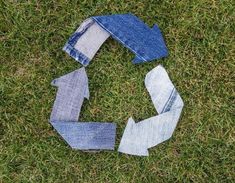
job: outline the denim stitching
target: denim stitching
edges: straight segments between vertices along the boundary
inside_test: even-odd
[[[167,101],[164,106],[161,112],[161,113],[166,112],[164,111],[167,105],[170,100],[175,89],[176,88],[173,88],[169,97],[167,100]]]
[[[167,106],[166,105],[166,110],[165,108],[164,112],[168,112],[171,108],[173,104],[176,99],[177,95],[177,91],[175,89],[173,93],[173,94]]]
[[[66,52],[73,58],[77,61],[81,63],[82,65],[87,66],[89,64],[90,60],[89,58],[84,55],[84,54],[77,50],[71,45],[68,43],[67,42],[63,49]]]

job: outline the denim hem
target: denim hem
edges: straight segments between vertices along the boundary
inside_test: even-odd
[[[64,51],[67,53],[78,62],[85,66],[87,66],[89,64],[90,60],[89,58],[79,51],[74,48],[73,46],[68,43],[67,42],[63,48],[63,52]]]

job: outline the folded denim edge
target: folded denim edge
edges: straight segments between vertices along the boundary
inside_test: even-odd
[[[78,62],[82,64],[83,66],[87,66],[89,64],[90,60],[90,59],[81,52],[77,50],[71,45],[67,42],[63,48],[63,52],[64,51],[68,54]]]

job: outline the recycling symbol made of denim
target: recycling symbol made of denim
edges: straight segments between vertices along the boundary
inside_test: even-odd
[[[86,151],[114,150],[116,133],[116,123],[112,122],[83,122],[79,121],[80,111],[85,98],[89,99],[89,81],[85,68],[90,62],[103,43],[110,37],[120,42],[125,47],[135,54],[133,61],[134,64],[147,62],[168,56],[168,51],[159,27],[155,25],[151,28],[144,23],[137,17],[131,14],[114,14],[116,15],[96,16],[86,19],[72,35],[62,49],[78,62],[80,62],[84,67],[53,80],[51,84],[58,88],[50,118],[50,123],[58,133],[67,143],[71,148]],[[132,117],[129,118],[121,139],[118,149],[119,152],[133,155],[144,156],[149,156],[148,149],[161,143],[171,137],[179,120],[184,104],[179,94],[172,83],[166,71],[162,65],[158,65],[148,73],[145,78],[145,85],[149,93],[154,106],[158,114],[149,118],[136,123]]]

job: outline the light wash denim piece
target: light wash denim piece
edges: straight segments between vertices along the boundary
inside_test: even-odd
[[[116,124],[114,123],[91,122],[63,122],[59,121],[59,122],[54,121],[56,122],[51,122],[52,125],[63,138],[73,149],[88,150],[113,150],[114,148],[116,132]]]
[[[176,90],[169,77],[165,69],[161,66],[157,66],[146,75],[145,82],[146,87],[151,97],[153,103],[159,115],[146,119],[137,123],[130,117],[124,131],[119,147],[118,151],[124,153],[133,155],[144,156],[149,156],[148,149],[161,143],[171,137],[175,129],[181,114],[184,104],[179,94]]]
[[[53,126],[57,131],[70,146],[75,149],[86,150],[99,150],[103,149],[112,150],[114,149],[116,132],[116,123],[85,122],[78,122],[80,112],[84,99],[85,98],[89,99],[88,78],[84,67],[74,71],[59,78],[52,81],[52,85],[57,86],[58,90],[51,114],[50,121]]]
[[[111,35],[115,39],[121,43],[131,51],[135,54],[134,63],[139,63],[146,62],[168,56],[168,51],[166,46],[162,35],[160,30],[156,24],[151,29],[137,17],[131,14],[115,14],[117,15],[96,16],[85,20],[72,36],[71,36],[66,44],[63,49],[65,51],[72,57],[77,61],[84,65],[84,66],[88,65],[90,61],[103,43]]]
[[[58,89],[52,112],[51,111],[50,121],[77,121],[79,116],[80,112],[84,99],[85,98],[89,99],[88,78],[84,67],[82,68],[74,71],[59,78],[53,80],[51,84],[58,87]]]

